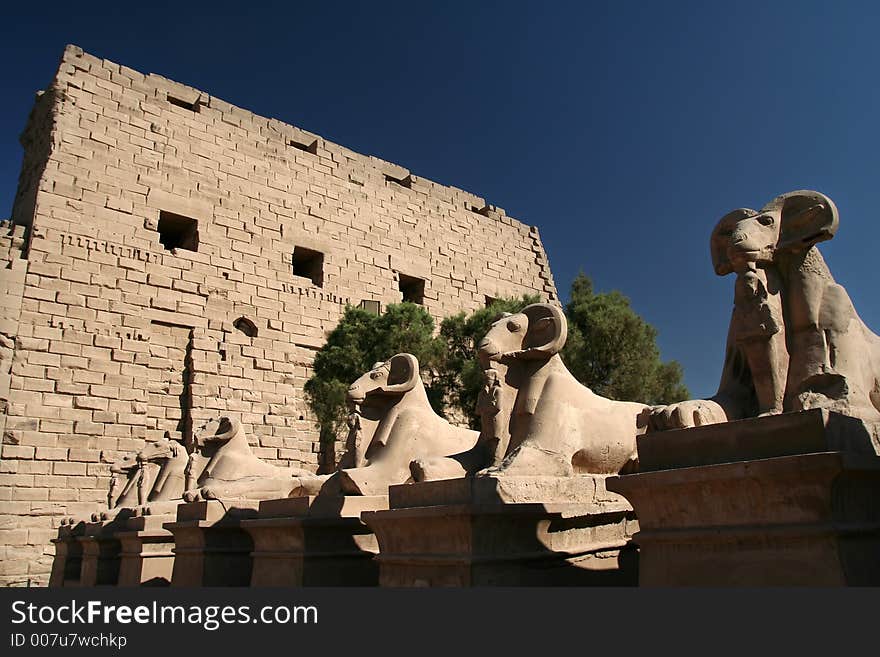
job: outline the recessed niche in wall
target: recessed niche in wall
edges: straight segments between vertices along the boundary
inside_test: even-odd
[[[399,289],[402,294],[402,301],[420,304],[424,304],[424,298],[425,280],[420,278],[408,276],[403,274],[399,274]]]
[[[370,313],[378,316],[380,313],[380,302],[375,300],[360,300],[359,307],[365,310]]]
[[[233,327],[240,332],[248,337],[253,338],[257,337],[258,333],[258,330],[255,324],[250,320],[245,317],[240,317],[233,322]]]
[[[199,239],[198,230],[198,221],[193,218],[165,211],[160,211],[158,226],[159,237],[160,242],[166,250],[181,249],[197,252]]]
[[[311,154],[317,154],[318,139],[307,141],[303,141],[296,139],[290,139],[288,143],[292,147]]]
[[[490,306],[497,300],[496,298],[486,295],[484,298],[484,306],[488,308]]]
[[[175,106],[192,111],[197,113],[200,112],[200,103],[198,98],[193,103],[174,96],[169,93],[167,95],[167,99],[169,103]]]
[[[391,183],[407,188],[412,188],[412,178],[411,174],[406,176],[402,178],[396,178],[390,175],[385,174],[386,183]]]
[[[304,247],[294,247],[292,258],[292,270],[294,275],[309,278],[313,284],[319,287],[323,287],[323,268],[324,254]]]

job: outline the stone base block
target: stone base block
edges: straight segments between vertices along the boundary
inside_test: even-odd
[[[66,524],[59,527],[57,537],[51,541],[55,546],[55,553],[48,587],[74,587],[80,585],[80,581],[82,561],[82,545],[78,539],[85,532],[85,522],[80,522],[72,525]]]
[[[165,522],[162,527],[172,533],[175,546],[173,550],[174,558],[171,586],[249,586],[251,577],[253,542],[248,533],[242,529],[240,522],[257,516],[259,502],[252,500],[212,500],[179,504],[175,522]]]
[[[640,549],[640,586],[809,586],[880,585],[880,458],[865,453],[867,437],[857,420],[817,410],[647,435],[638,441],[640,459],[644,472],[608,479],[608,488],[624,494],[636,510],[641,528],[634,538]],[[831,451],[843,445],[847,451]]]
[[[172,579],[174,559],[174,538],[172,533],[162,526],[167,522],[173,522],[176,517],[168,512],[161,515],[142,515],[128,519],[125,529],[116,533],[116,538],[120,541],[121,549],[118,586],[168,586]]]
[[[418,483],[389,487],[390,510],[363,513],[362,518],[375,533],[379,544],[380,586],[522,586],[635,585],[637,580],[637,553],[629,538],[639,528],[631,507],[623,498],[606,490],[603,477],[483,477]]]
[[[379,548],[375,536],[359,517],[364,510],[388,509],[388,496],[351,496],[347,497],[303,497],[261,501],[257,519],[243,520],[240,526],[250,534],[254,544],[251,586],[374,586],[378,584],[378,566],[373,559]]]

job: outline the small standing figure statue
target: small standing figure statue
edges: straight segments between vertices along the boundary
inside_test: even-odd
[[[508,412],[504,412],[504,390],[497,370],[491,367],[484,369],[484,385],[479,394],[476,409],[481,419],[481,438],[487,446],[488,468],[499,465],[505,456],[509,440]]]
[[[147,491],[146,488],[146,475],[145,477],[146,470],[142,462],[138,459],[138,464],[137,483],[136,481],[137,489],[138,506],[142,506],[146,504]]]
[[[349,413],[346,420],[349,431],[347,442],[348,450],[353,456],[354,463],[351,467],[363,467],[367,464],[365,456],[366,448],[363,444],[363,436],[359,403],[355,403],[351,405]]]
[[[184,491],[190,491],[196,487],[195,464],[197,456],[197,452],[194,448],[188,455],[188,459],[184,471],[185,484],[184,485]]]
[[[119,477],[117,473],[111,470],[107,499],[108,509],[113,509],[115,503],[116,495],[119,484]]]
[[[781,413],[783,408],[789,358],[783,329],[784,323],[780,294],[768,291],[781,289],[775,270],[759,269],[751,262],[742,267],[737,267],[737,278],[735,284],[734,307],[731,325],[736,332],[736,341],[744,352],[754,385],[758,404],[757,415],[769,415]]]

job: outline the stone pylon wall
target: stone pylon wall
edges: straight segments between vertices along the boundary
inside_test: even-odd
[[[60,517],[89,514],[104,502],[109,461],[169,432],[184,438],[201,421],[222,412],[240,418],[251,434],[258,456],[277,463],[318,468],[321,448],[302,393],[313,356],[348,304],[401,302],[404,291],[414,289],[435,319],[484,306],[486,298],[536,293],[547,300],[557,295],[537,229],[518,222],[477,196],[417,177],[405,168],[353,152],[283,122],[263,118],[195,89],[152,74],[146,75],[68,46],[52,84],[39,97],[22,137],[24,162],[13,213],[15,235],[0,238],[2,288],[11,292],[0,334],[0,358],[10,364],[0,485],[0,581],[16,584],[45,581],[51,557],[49,540]]]

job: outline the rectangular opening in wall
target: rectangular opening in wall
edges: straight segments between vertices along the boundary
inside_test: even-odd
[[[396,178],[392,176],[386,174],[385,179],[387,183],[391,183],[407,188],[412,188],[412,176],[408,175],[402,178]]]
[[[318,139],[316,139],[309,141],[304,141],[292,139],[289,142],[289,146],[308,153],[313,154],[317,154]]]
[[[160,242],[166,250],[181,249],[192,251],[198,251],[198,223],[196,219],[165,211],[160,211],[158,226],[160,237]]]
[[[320,252],[298,246],[294,248],[292,259],[292,269],[294,275],[310,279],[313,284],[318,287],[323,287],[323,268],[324,254]]]
[[[420,278],[413,277],[402,274],[399,274],[399,289],[402,294],[402,302],[409,302],[422,305],[424,301],[425,280]]]
[[[180,98],[175,97],[169,93],[167,97],[168,102],[173,105],[179,107],[198,113],[200,110],[200,104],[198,99],[192,102],[189,102]]]
[[[484,306],[488,308],[490,306],[494,303],[495,303],[497,299],[493,297],[489,296],[485,296],[484,299]]]
[[[378,316],[380,313],[380,302],[373,300],[361,300],[359,307],[374,315]]]

